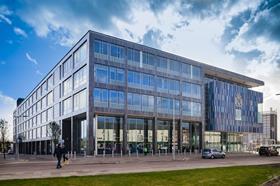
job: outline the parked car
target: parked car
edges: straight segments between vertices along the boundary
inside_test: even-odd
[[[278,156],[279,153],[275,147],[267,146],[261,146],[259,149],[259,155],[262,156]]]
[[[225,152],[217,150],[218,149],[207,148],[209,149],[204,149],[202,153],[202,157],[203,159],[207,158],[210,159],[219,158],[223,158],[224,160],[225,156]]]

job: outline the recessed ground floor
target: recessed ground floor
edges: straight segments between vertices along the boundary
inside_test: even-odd
[[[67,151],[79,154],[94,154],[98,155],[111,154],[139,154],[171,153],[173,148],[177,153],[192,152],[200,152],[204,148],[216,148],[228,152],[239,152],[253,150],[259,144],[258,139],[259,134],[238,133],[209,131],[204,131],[202,122],[196,121],[186,121],[174,119],[151,118],[129,117],[125,118],[121,116],[105,115],[96,115],[93,119],[93,128],[89,127],[86,118],[86,114],[82,114],[77,116],[64,119],[60,121],[62,132],[61,141],[65,146]],[[28,142],[24,142],[19,145],[19,152],[29,154],[47,154],[51,153],[54,147],[50,139],[46,140],[40,140]],[[90,143],[94,145],[90,150]]]

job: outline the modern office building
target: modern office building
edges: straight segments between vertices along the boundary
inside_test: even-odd
[[[276,143],[277,141],[277,111],[276,111],[271,108],[270,107],[270,111],[267,111],[263,113],[263,137],[266,142],[266,143],[270,144],[272,143]]]
[[[23,141],[19,146],[20,153],[32,153],[43,154],[51,152],[52,146],[50,139],[51,133],[48,127],[48,122],[55,121],[61,125],[62,133],[61,137],[69,151],[80,153],[97,154],[124,153],[143,153],[144,148],[153,153],[162,152],[171,152],[173,146],[180,151],[195,151],[207,147],[215,147],[230,151],[239,151],[246,150],[248,143],[263,131],[261,114],[263,98],[262,93],[251,90],[251,88],[264,85],[264,82],[176,55],[138,44],[95,32],[89,31],[81,39],[42,80],[18,106],[14,113],[14,140],[23,135]]]

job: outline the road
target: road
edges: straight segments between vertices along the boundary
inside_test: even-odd
[[[109,174],[126,173],[146,172],[159,171],[177,170],[201,168],[221,167],[236,166],[251,165],[274,164],[280,164],[280,156],[274,157],[261,157],[251,154],[229,154],[226,159],[202,159],[198,155],[178,157],[176,161],[172,161],[172,156],[170,155],[159,157],[154,156],[152,157],[135,157],[109,158],[95,157],[79,158],[71,160],[70,164],[65,166],[60,170],[55,169],[56,164],[55,160],[50,157],[44,159],[36,158],[38,159],[26,158],[29,160],[24,160],[16,161],[11,159],[6,161],[2,160],[0,162],[0,180],[11,179],[36,178],[76,176],[95,175]]]

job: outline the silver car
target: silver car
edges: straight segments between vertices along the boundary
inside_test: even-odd
[[[225,152],[217,150],[218,149],[207,148],[209,149],[204,149],[202,153],[202,157],[203,159],[206,158],[210,159],[219,158],[223,158],[224,160],[225,156]]]

